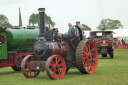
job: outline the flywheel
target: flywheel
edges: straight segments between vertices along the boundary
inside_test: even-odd
[[[75,25],[71,27],[70,27],[68,31],[68,35],[69,47],[70,45],[72,49],[76,50],[78,44],[82,39],[82,32],[79,26]]]
[[[90,74],[94,73],[97,67],[98,61],[98,54],[97,49],[94,42],[91,40],[83,40],[81,41],[80,41],[77,47],[76,52],[76,66],[79,71],[84,74]]]

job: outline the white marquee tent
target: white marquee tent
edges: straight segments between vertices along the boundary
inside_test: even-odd
[[[128,38],[128,28],[124,28],[124,29],[114,29],[114,30],[112,30],[113,31],[113,38]],[[85,31],[85,34],[87,39],[89,36],[90,31]],[[99,30],[95,30],[95,31],[99,31]],[[94,31],[94,30],[93,30]],[[110,31],[110,30],[109,30]]]
[[[116,38],[124,38],[128,37],[128,29],[114,29],[113,32],[114,32],[113,37]]]

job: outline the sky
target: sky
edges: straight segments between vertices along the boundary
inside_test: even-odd
[[[120,20],[124,28],[128,28],[128,0],[0,0],[0,14],[4,14],[8,18],[10,23],[14,26],[20,25],[19,24],[19,7],[20,7],[22,19],[22,23],[25,28],[28,25],[29,17],[32,13],[38,13],[38,8],[44,8],[46,9],[45,13],[49,16],[51,16],[51,18],[56,24],[54,27],[59,29],[59,32],[64,33],[62,32],[67,32],[69,27],[68,28],[68,23],[72,23],[74,26],[76,21],[80,21],[81,24],[85,24],[89,26],[92,30],[96,30],[96,27],[100,24],[100,20],[109,18],[115,20]]]

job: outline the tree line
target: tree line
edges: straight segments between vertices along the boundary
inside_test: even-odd
[[[119,20],[113,20],[108,18],[106,19],[102,19],[100,23],[97,27],[97,29],[101,30],[116,29],[122,28],[123,30],[123,26]],[[30,15],[29,19],[28,23],[29,21],[29,25],[31,25],[35,26],[35,25],[39,26],[39,17],[38,13],[34,14],[34,13]],[[6,16],[2,14],[0,14],[0,26],[11,28],[12,26],[9,22],[8,18]],[[55,22],[52,20],[50,16],[48,16],[45,12],[45,24],[49,24],[52,28],[53,27],[55,26]],[[91,30],[91,29],[88,25],[82,24],[84,28],[84,30]]]

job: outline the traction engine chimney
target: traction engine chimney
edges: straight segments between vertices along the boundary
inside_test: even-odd
[[[40,34],[39,35],[39,39],[45,40],[45,8],[40,8],[38,9],[39,13],[39,30]]]

